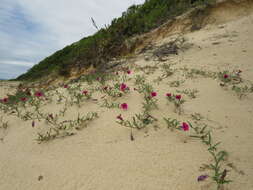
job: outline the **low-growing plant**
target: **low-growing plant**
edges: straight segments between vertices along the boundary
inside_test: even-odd
[[[157,77],[157,78],[152,81],[158,85],[160,84],[161,81],[162,83],[163,78],[160,76]]]
[[[158,68],[157,66],[152,66],[146,65],[148,66],[139,67],[137,68],[137,72],[139,70],[146,74],[147,75],[153,74]]]
[[[164,64],[160,67],[162,68],[162,73],[163,71],[162,77],[163,79],[173,75],[175,71],[176,70],[171,68],[172,64]]]
[[[82,117],[79,116],[79,114],[75,124],[76,125],[75,128],[77,130],[83,129],[83,128],[87,127],[88,123],[93,120],[97,118],[98,118],[98,114],[95,112],[89,112],[89,113]]]
[[[39,115],[37,111],[27,111],[19,117],[21,118],[21,119],[25,121],[32,120],[39,120],[39,122],[42,118],[43,120],[43,118],[39,112]]]
[[[146,79],[147,78],[143,75],[136,75],[134,79],[135,79],[135,85],[140,85],[145,83]]]
[[[71,105],[76,104],[79,106],[77,107],[81,107],[81,103],[85,100],[90,100],[92,96],[93,91],[83,90],[81,89],[81,85],[76,86],[78,87],[69,88],[70,99],[70,103]]]
[[[98,114],[95,112],[89,112],[88,114],[81,117],[80,117],[79,113],[76,120],[66,120],[59,122],[59,115],[55,114],[56,115],[50,114],[45,114],[43,117],[47,124],[51,125],[50,126],[49,130],[44,133],[38,133],[38,137],[37,141],[40,143],[44,141],[47,141],[62,137],[71,136],[75,134],[76,133],[72,132],[75,128],[75,130],[80,130],[86,127],[87,127],[88,123],[96,118],[98,118]]]
[[[222,83],[222,85],[237,84],[241,83],[242,81],[242,79],[240,75],[241,72],[235,71],[231,72],[227,71],[223,71],[218,73],[218,77]]]
[[[59,115],[64,117],[67,110],[67,105],[66,102],[62,110],[59,111]]]
[[[212,179],[216,182],[217,186],[217,190],[221,190],[221,189],[223,185],[224,184],[232,182],[233,181],[225,179],[227,174],[227,170],[225,168],[223,171],[222,167],[221,162],[224,161],[228,154],[226,151],[221,151],[217,152],[219,143],[221,142],[215,143],[213,141],[212,136],[210,131],[206,131],[206,127],[208,126],[205,126],[201,128],[197,127],[193,127],[191,123],[188,122],[190,126],[194,131],[197,134],[195,135],[190,135],[190,137],[201,139],[202,142],[208,146],[208,150],[211,155],[212,155],[214,162],[214,163],[209,165],[208,167],[214,171],[214,176],[213,174]]]
[[[8,121],[4,121],[3,116],[1,116],[0,119],[0,129],[7,129],[9,126]]]
[[[180,129],[179,125],[180,123],[178,120],[169,118],[164,118],[165,122],[166,120],[167,127],[173,131],[175,129]]]
[[[182,97],[181,95],[174,95],[170,93],[168,93],[167,92],[166,97],[168,101],[173,103],[175,107],[175,111],[176,113],[181,114],[182,112],[182,106],[185,101]]]
[[[65,131],[61,133],[59,132],[60,131],[53,128],[50,128],[49,131],[48,130],[45,134],[41,133],[38,133],[38,138],[36,140],[38,141],[39,145],[40,143],[52,140],[56,138],[61,138],[74,135],[74,133]]]
[[[101,103],[101,107],[112,108],[120,108],[120,103],[114,102],[108,102],[108,100],[106,99],[104,99],[102,105]]]
[[[161,66],[162,70],[162,75],[153,80],[153,82],[157,83],[158,84],[166,78],[168,78],[168,77],[173,75],[176,70],[175,69],[171,69],[172,64],[164,64]],[[174,85],[181,85],[179,84],[171,84]]]
[[[178,81],[180,80],[176,80],[169,83],[170,88],[171,87],[178,87],[185,82],[184,80]]]
[[[246,96],[248,95],[246,94],[253,93],[253,85],[250,87],[246,85],[241,87],[242,86],[239,86],[233,85],[231,89],[236,93],[239,98],[240,99],[241,99]]]
[[[139,93],[144,93],[144,95],[149,96],[151,92],[153,92],[154,91],[152,85],[151,85],[147,83],[140,83],[136,89]]]
[[[176,120],[178,119],[165,118],[164,119],[166,123],[168,128],[171,129],[172,132],[174,129],[180,130],[187,131],[189,130],[189,124],[185,122],[182,122],[182,125],[180,125],[180,121]]]
[[[110,87],[111,86],[108,86],[104,87],[100,90],[105,93],[109,96],[115,98],[122,97],[123,96],[123,92],[116,88]]]
[[[218,146],[221,142],[215,143],[213,141],[212,136],[210,131],[206,131],[207,126],[201,127],[195,127],[189,122],[183,122],[181,126],[180,125],[181,122],[175,119],[167,118],[163,118],[166,122],[169,129],[174,130],[174,129],[188,131],[191,127],[195,133],[197,135],[190,135],[190,137],[201,139],[202,142],[208,146],[208,152],[212,155],[214,163],[207,165],[206,166],[214,171],[212,178],[216,183],[217,185],[217,190],[221,190],[224,184],[226,184],[232,182],[231,180],[226,179],[227,171],[229,170],[223,169],[222,168],[222,161],[225,161],[228,154],[226,151],[218,151]],[[201,175],[198,177],[198,181],[200,181],[204,180],[209,176],[207,175]]]
[[[196,89],[186,89],[184,90],[176,90],[176,92],[184,94],[193,99],[196,98],[196,95],[199,91]]]
[[[8,100],[4,102],[4,98],[1,102],[3,102],[8,105],[11,106],[15,104],[19,104],[19,103],[28,101],[31,97],[31,93],[30,90],[17,90],[17,91],[14,95],[8,94],[8,95],[5,100]]]
[[[64,93],[62,93],[57,90],[56,89],[55,93],[57,97],[57,104],[61,104],[64,99],[65,101],[66,103],[67,101],[67,97],[62,94]]]
[[[193,113],[195,114],[191,114],[192,119],[198,121],[202,120],[204,117],[199,113]]]
[[[156,121],[157,121],[157,119],[149,114],[144,112],[140,114],[134,114],[136,115],[132,117],[132,121],[126,120],[125,121],[121,115],[117,116],[117,119],[120,121],[115,121],[119,124],[126,127],[140,129],[144,128],[150,124],[151,124]]]
[[[104,85],[107,79],[107,77],[108,75],[104,73],[94,72],[95,73],[86,74],[88,75],[83,75],[80,79],[80,81],[85,82],[87,82],[88,85],[92,85],[94,82],[98,82],[102,84],[103,85]]]
[[[213,79],[217,78],[217,73],[212,71],[206,71],[198,69],[190,69],[189,71],[189,69],[185,67],[185,68],[182,69],[185,73],[186,78],[195,78],[196,76],[200,76],[208,78],[213,78]]]
[[[214,176],[211,178],[216,182],[217,186],[217,190],[221,190],[221,189],[224,184],[228,184],[228,183],[232,182],[232,180],[228,180],[226,179],[228,170],[224,169],[225,170],[221,169],[221,162],[224,161],[227,156],[228,155],[226,151],[220,151],[217,153],[213,150],[209,150],[210,154],[213,156],[214,164],[210,164],[210,168],[214,170]]]
[[[157,103],[158,99],[157,99],[154,97],[158,94],[155,92],[151,92],[149,95],[145,94],[144,96],[144,100],[146,100],[142,103],[143,105],[144,112],[148,112],[147,113],[153,109],[157,109],[158,108]]]

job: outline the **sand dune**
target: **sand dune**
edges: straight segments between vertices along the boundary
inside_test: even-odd
[[[99,117],[86,123],[73,124],[73,128],[61,130],[61,134],[58,134],[47,141],[38,142],[38,133],[45,135],[53,126],[45,122],[45,118],[39,121],[35,119],[24,121],[14,113],[8,114],[1,110],[0,133],[0,170],[0,190],[83,190],[98,190],[102,189],[119,190],[163,190],[167,189],[180,190],[212,190],[218,187],[212,178],[214,171],[206,166],[214,162],[213,158],[208,151],[208,146],[190,135],[197,135],[191,127],[188,131],[180,130],[181,123],[189,121],[195,126],[206,126],[211,133],[214,142],[221,142],[217,151],[225,150],[228,154],[222,162],[220,172],[227,170],[226,179],[233,180],[220,189],[239,190],[248,190],[253,189],[253,153],[252,149],[253,141],[253,92],[249,90],[241,91],[232,90],[232,86],[241,87],[247,86],[252,88],[253,80],[252,58],[253,46],[253,12],[241,12],[232,17],[224,14],[220,22],[209,23],[199,30],[183,34],[177,33],[153,41],[150,50],[126,59],[124,66],[131,70],[129,75],[122,66],[116,67],[112,73],[108,73],[114,79],[103,84],[98,81],[89,84],[83,80],[76,83],[69,83],[68,87],[58,86],[44,92],[46,96],[33,98],[43,99],[38,111],[46,115],[52,114],[53,119],[59,114],[58,122],[66,120],[74,120],[90,112],[96,112]],[[126,127],[119,124],[117,117],[122,114],[123,119],[131,121],[132,117],[143,112],[144,93],[140,93],[140,85],[135,84],[137,75],[146,77],[144,83],[152,86],[157,95],[153,97],[157,102],[158,107],[153,109],[148,113],[158,120],[151,122],[142,129]],[[116,84],[125,83],[131,90],[127,93],[122,93],[123,97],[113,98],[104,91],[97,89]],[[176,39],[180,39],[178,54],[164,55],[157,57],[152,55],[162,46]],[[70,92],[82,93],[83,89],[93,93],[91,99],[81,101],[80,106],[75,104],[71,105]],[[181,94],[185,102],[181,106],[181,115],[176,111],[173,103],[167,100],[166,93]],[[0,95],[3,99],[8,93],[13,93],[19,83],[7,82],[0,82]],[[116,105],[112,108],[101,107],[105,98],[110,103],[128,103],[128,110],[123,110]],[[180,121],[179,129],[169,130],[163,118],[171,118]],[[28,101],[25,108],[21,108],[21,115],[28,111],[38,114]],[[228,78],[233,76],[232,81],[227,81],[223,74],[218,73],[228,71]],[[210,176],[201,182],[197,180],[200,175]],[[162,78],[163,74],[170,71],[173,75]],[[66,97],[67,101],[63,98],[57,103],[61,95]],[[59,113],[66,108],[64,116]],[[81,88],[74,88],[78,83]],[[9,126],[3,127],[7,121]],[[114,75],[117,70],[119,75]],[[35,126],[31,127],[34,120]]]

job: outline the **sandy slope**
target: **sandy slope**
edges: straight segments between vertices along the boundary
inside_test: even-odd
[[[99,118],[91,123],[88,127],[80,131],[74,136],[39,144],[36,141],[37,133],[48,126],[44,123],[37,122],[35,128],[31,127],[31,121],[25,122],[14,116],[8,116],[2,112],[5,121],[9,121],[9,127],[5,130],[0,128],[0,150],[0,190],[6,190],[84,190],[98,190],[102,189],[119,190],[163,190],[167,189],[180,190],[212,190],[216,187],[210,178],[203,182],[197,182],[197,177],[202,174],[211,174],[210,170],[199,171],[202,165],[211,163],[212,159],[207,151],[207,147],[199,141],[187,137],[193,132],[172,131],[168,130],[162,117],[178,118],[181,122],[191,120],[191,114],[200,113],[204,117],[202,121],[212,130],[215,141],[221,141],[220,149],[228,151],[229,155],[224,165],[229,169],[228,176],[233,182],[225,186],[225,189],[234,190],[253,190],[253,153],[252,149],[253,141],[253,93],[249,94],[240,101],[232,90],[220,87],[218,79],[199,77],[188,79],[183,75],[182,70],[178,70],[173,76],[165,79],[158,84],[152,81],[162,74],[158,68],[154,73],[146,76],[157,92],[159,109],[151,113],[160,120],[156,123],[158,128],[149,127],[142,130],[134,130],[134,141],[130,141],[130,129],[123,127],[116,123],[116,116],[121,112],[124,118],[128,118],[141,111],[142,95],[132,90],[134,79],[126,82],[131,88],[131,93],[119,99],[121,103],[125,102],[129,103],[129,110],[112,109],[102,108],[94,101],[85,102],[80,109],[74,106],[68,108],[66,118],[76,118],[79,113],[83,114],[92,111],[98,112]],[[160,67],[164,63],[168,64],[175,63],[173,68],[177,69],[185,67],[213,71],[221,71],[238,69],[242,70],[242,77],[244,81],[253,81],[252,57],[253,45],[253,14],[219,25],[208,25],[199,31],[184,35],[191,47],[178,55],[170,56],[167,61],[163,62],[154,61],[151,57],[149,61],[144,59],[149,53],[138,55],[133,64],[128,65],[132,68],[131,78],[138,74],[144,74],[136,68],[147,65]],[[191,89],[198,88],[197,98],[191,99],[184,95],[186,102],[183,107],[184,113],[180,115],[174,113],[173,105],[167,103],[164,95],[168,92],[176,93],[176,90]],[[58,113],[60,106],[53,103],[43,108],[45,113]],[[175,80],[186,80],[183,84],[177,88],[168,86],[168,83]],[[2,98],[6,93],[5,89],[9,84],[0,87]],[[163,44],[171,40],[169,36],[156,44]],[[97,93],[93,96],[100,101],[101,94]],[[65,89],[60,88],[63,94]],[[226,166],[232,163],[233,167]],[[38,181],[39,176],[44,177]]]

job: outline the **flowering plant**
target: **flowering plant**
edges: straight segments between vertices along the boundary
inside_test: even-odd
[[[158,120],[152,116],[151,115],[146,113],[141,113],[143,114],[134,114],[136,115],[132,117],[132,121],[126,120],[124,120],[121,114],[117,116],[118,121],[115,121],[118,123],[123,126],[131,128],[135,128],[140,129],[144,128],[148,125],[153,123],[153,122]]]
[[[179,94],[177,95],[169,93],[166,93],[166,97],[168,101],[174,103],[175,108],[175,112],[178,112],[180,115],[182,111],[182,105],[185,101],[186,100],[182,99],[182,95]]]

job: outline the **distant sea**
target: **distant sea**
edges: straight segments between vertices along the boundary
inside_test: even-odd
[[[0,80],[13,79],[24,73],[29,69],[31,68],[31,67],[20,65],[12,64],[8,64],[0,63]]]

